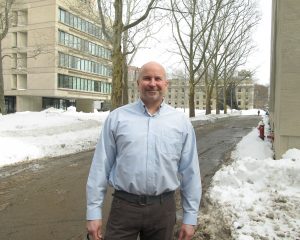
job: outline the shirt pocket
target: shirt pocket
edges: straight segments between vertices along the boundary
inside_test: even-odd
[[[184,135],[180,132],[176,132],[171,130],[163,130],[158,140],[160,148],[160,152],[163,153],[174,156],[174,155],[179,157],[181,153],[182,147],[182,135]]]

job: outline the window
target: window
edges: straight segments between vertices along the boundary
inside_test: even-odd
[[[69,25],[70,25],[70,13],[69,12],[65,12],[65,21],[64,22]]]
[[[66,11],[62,9],[59,9],[59,19],[61,22],[65,22]]]
[[[83,71],[94,73],[99,75],[110,76],[111,76],[111,68],[110,66],[106,66],[100,63],[99,63],[85,59],[80,58],[70,55],[59,52],[59,66],[71,68]]]
[[[63,9],[59,8],[59,21],[70,26],[89,34],[99,39],[105,40],[102,34],[101,28],[94,24],[70,13]]]

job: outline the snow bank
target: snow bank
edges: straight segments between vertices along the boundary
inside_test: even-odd
[[[257,130],[254,129],[237,145],[236,150],[231,154],[234,160],[232,164],[224,167],[215,174],[212,182],[212,186],[209,191],[209,198],[215,208],[222,212],[224,223],[229,226],[231,233],[233,239],[243,240],[266,239],[300,239],[300,213],[299,209],[300,203],[300,150],[296,149],[290,149],[283,155],[283,159],[273,161],[271,148],[271,144],[258,138]]]
[[[0,166],[14,163],[26,160],[30,160],[48,157],[52,157],[74,153],[94,148],[100,133],[101,128],[100,126],[108,114],[108,112],[100,113],[88,113],[76,112],[76,108],[70,107],[67,111],[51,108],[45,110],[41,112],[22,112],[0,116],[0,143],[1,147],[0,160]]]

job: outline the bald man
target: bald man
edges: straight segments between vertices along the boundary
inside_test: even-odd
[[[93,240],[136,240],[139,235],[141,240],[173,240],[173,230],[176,220],[176,207],[174,195],[175,190],[180,187],[183,211],[183,219],[178,240],[191,240],[195,232],[194,227],[197,223],[198,212],[201,196],[201,182],[195,134],[191,123],[184,115],[165,103],[164,99],[168,86],[165,68],[156,62],[149,62],[142,66],[137,82],[140,97],[136,102],[121,107],[111,112],[104,123],[100,137],[96,147],[87,183],[87,229],[90,236]],[[102,206],[108,184],[115,188],[111,209],[106,228],[105,237],[102,236]]]

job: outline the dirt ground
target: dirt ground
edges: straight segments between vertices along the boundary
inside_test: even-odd
[[[78,154],[47,160],[34,161],[1,168],[0,173],[0,239],[11,240],[22,240],[59,240],[82,239],[85,232],[85,186],[91,158],[93,152],[86,152]]]

